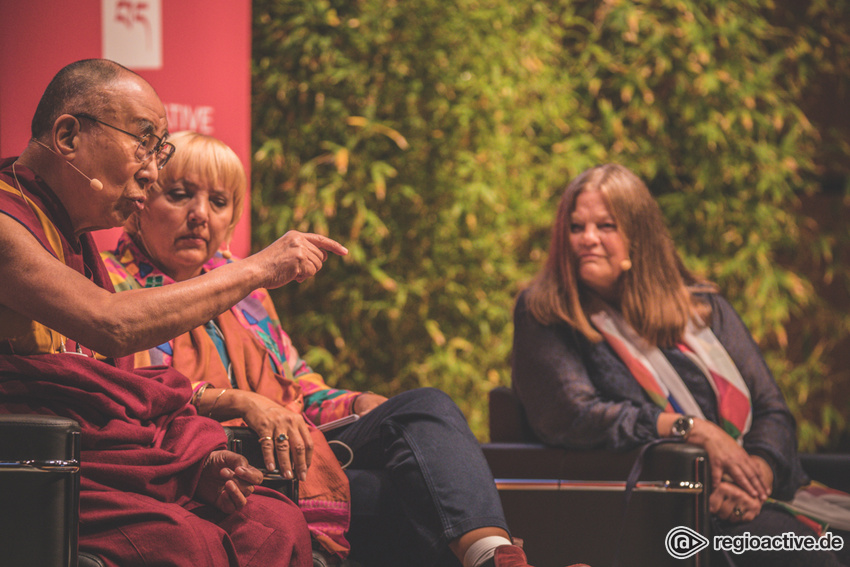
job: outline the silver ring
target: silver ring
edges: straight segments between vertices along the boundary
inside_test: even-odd
[[[288,441],[288,436],[286,433],[282,433],[277,436],[277,441],[279,442],[283,442]]]
[[[262,436],[264,437],[260,437],[259,440],[261,442],[265,440],[273,441],[271,436]]]
[[[735,507],[733,510],[733,515],[738,518],[740,518],[743,516],[743,512],[739,507]]]

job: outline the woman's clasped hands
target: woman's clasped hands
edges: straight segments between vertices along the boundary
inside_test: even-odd
[[[708,454],[711,468],[713,490],[709,502],[710,511],[722,519],[734,522],[750,521],[759,514],[762,505],[772,493],[773,474],[768,464],[761,458],[747,453],[731,436],[714,423],[703,419],[696,418],[687,442],[702,446]]]
[[[709,499],[709,511],[720,519],[738,523],[752,520],[760,513],[763,502],[757,498],[752,497],[734,483],[727,481],[721,481],[714,489]]]

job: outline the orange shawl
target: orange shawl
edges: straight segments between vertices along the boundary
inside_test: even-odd
[[[350,495],[348,481],[323,434],[311,425],[314,450],[307,481],[299,484],[299,504],[306,518],[313,537],[329,551],[345,558],[350,547],[344,537],[350,523]],[[222,332],[237,388],[256,392],[294,411],[301,412],[304,404],[300,386],[275,372],[264,345],[255,335],[241,325],[232,311],[228,310],[214,320]],[[217,388],[231,388],[227,372],[212,340],[204,327],[199,327],[174,339],[172,365],[194,383],[205,381]],[[244,425],[241,419],[228,421],[224,425]]]

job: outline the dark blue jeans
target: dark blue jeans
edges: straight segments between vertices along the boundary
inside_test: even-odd
[[[354,460],[347,470],[352,490],[352,525],[348,536],[352,546],[352,558],[370,567],[403,565],[428,567],[459,564],[447,547],[447,543],[476,528],[495,526],[508,530],[499,498],[490,471],[477,440],[471,432],[461,411],[445,393],[430,387],[402,393],[388,400],[351,425],[328,434],[328,439],[342,441],[354,451]]]

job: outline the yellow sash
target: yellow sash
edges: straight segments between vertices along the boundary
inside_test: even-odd
[[[28,355],[61,352],[61,347],[67,339],[63,335],[4,306],[0,305],[0,341],[9,341],[15,354]],[[59,231],[43,211],[38,208],[35,203],[20,191],[0,180],[0,189],[23,198],[35,215],[44,230],[49,244],[57,258],[64,264],[65,260]]]

